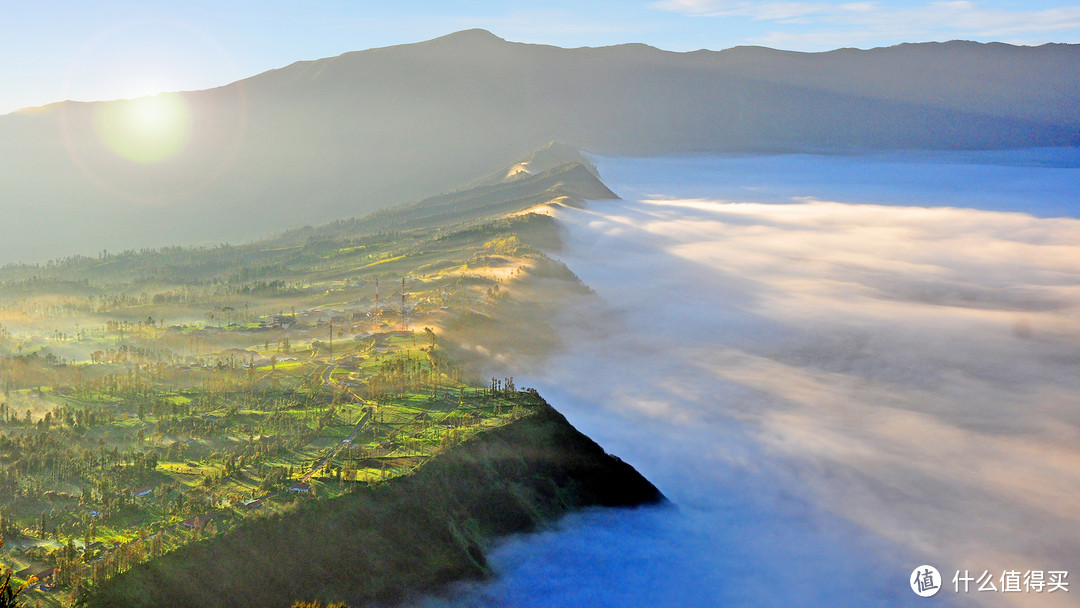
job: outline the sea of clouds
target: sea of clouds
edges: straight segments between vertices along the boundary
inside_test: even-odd
[[[1076,150],[935,154],[865,157],[780,156],[596,160],[601,176],[625,201],[592,202],[585,209],[560,211],[566,248],[559,256],[600,296],[592,305],[566,310],[561,325],[569,346],[528,378],[578,428],[639,469],[672,500],[669,506],[631,510],[594,510],[568,517],[553,530],[508,541],[490,553],[497,580],[459,588],[451,597],[431,601],[459,606],[917,606],[907,582],[913,567],[929,562],[945,575],[946,588],[933,601],[941,605],[1068,606],[1078,594],[952,592],[951,577],[958,569],[1000,576],[1005,570],[1068,570],[1080,582],[1080,219],[1080,154]]]

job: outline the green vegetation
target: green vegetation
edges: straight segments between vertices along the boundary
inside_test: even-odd
[[[564,417],[531,393],[522,392],[513,399],[528,401],[530,415],[477,436],[435,458],[409,475],[376,485],[356,484],[351,492],[328,500],[303,501],[293,509],[255,520],[204,542],[193,543],[154,560],[140,564],[91,590],[84,600],[87,606],[145,608],[167,605],[193,607],[286,608],[297,599],[327,603],[344,602],[352,606],[394,604],[422,592],[435,591],[450,581],[481,578],[490,574],[483,549],[499,536],[533,530],[569,510],[592,505],[620,506],[660,501],[660,492],[635,471],[570,426]]]
[[[542,201],[560,205],[595,178],[578,165],[562,165],[542,174],[402,207],[370,218],[299,230],[249,245],[191,249],[175,248],[69,258],[40,266],[14,265],[0,270],[0,533],[10,541],[0,554],[5,575],[28,589],[19,599],[26,605],[66,605],[131,569],[249,529],[341,501],[413,474],[450,448],[534,414],[542,404],[534,394],[517,390],[512,378],[476,378],[479,344],[542,349],[548,344],[529,333],[552,334],[541,322],[525,325],[505,313],[519,305],[516,295],[538,282],[556,279],[577,286],[576,277],[537,249],[558,242],[552,218],[527,211]]]
[[[19,605],[18,597],[26,587],[22,586],[16,589],[11,580],[11,574],[6,574],[0,586],[0,608],[17,608]],[[0,549],[2,547],[4,539],[0,538]]]

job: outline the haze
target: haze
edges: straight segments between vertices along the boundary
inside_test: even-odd
[[[509,42],[483,30],[469,30],[422,43],[350,53],[334,58],[298,63],[214,89],[127,101],[59,104],[0,117],[0,194],[7,221],[0,227],[0,262],[30,261],[135,248],[245,241],[305,225],[359,216],[385,207],[476,185],[553,140],[598,153],[639,156],[713,152],[822,152],[847,154],[902,150],[971,150],[1080,144],[1080,47],[1061,45],[1026,47],[966,42],[908,45],[865,51],[850,49],[821,53],[792,53],[745,47],[719,52],[672,53],[638,44],[572,49]]]

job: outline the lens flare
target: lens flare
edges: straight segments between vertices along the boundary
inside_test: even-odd
[[[98,136],[115,153],[129,160],[141,163],[158,163],[172,158],[182,151],[190,139],[193,121],[191,106],[179,93],[162,93],[157,95],[107,103],[99,104],[95,112],[94,123]]]

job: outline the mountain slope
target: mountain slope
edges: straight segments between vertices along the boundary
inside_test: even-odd
[[[1035,48],[958,42],[809,54],[746,47],[717,52],[670,53],[642,45],[570,49],[507,42],[485,31],[472,30],[421,43],[356,52],[329,59],[301,62],[212,90],[181,94],[190,127],[178,154],[155,163],[128,160],[107,144],[114,135],[105,116],[126,116],[126,102],[64,103],[0,117],[0,203],[8,216],[0,233],[0,260],[38,259],[104,248],[249,239],[296,226],[361,215],[395,203],[423,198],[477,184],[553,139],[589,151],[616,154],[655,154],[723,151],[752,151],[986,148],[1080,144],[1080,46],[1050,45]]]
[[[661,504],[666,500],[660,491],[631,467],[573,428],[563,416],[543,402],[532,415],[459,446],[407,476],[333,500],[308,504],[284,516],[268,517],[210,541],[194,544],[156,560],[141,564],[95,589],[83,600],[85,606],[285,607],[300,599],[344,600],[356,605],[396,605],[423,592],[437,591],[454,581],[490,576],[483,552],[502,536],[537,530],[573,510],[594,506],[624,507]]]
[[[74,256],[54,260],[45,265],[11,264],[0,267],[0,287],[7,296],[42,286],[65,284],[93,293],[111,289],[145,289],[162,281],[192,284],[244,276],[291,282],[305,280],[312,272],[311,268],[325,258],[339,258],[338,250],[350,251],[366,242],[407,241],[411,238],[450,236],[513,217],[541,205],[579,205],[586,200],[618,198],[588,168],[578,162],[566,162],[533,174],[523,174],[509,180],[386,208],[362,217],[301,227],[267,238],[239,245],[207,248],[185,248],[167,247],[141,250],[113,251],[109,256]],[[422,242],[412,246],[424,248]]]

